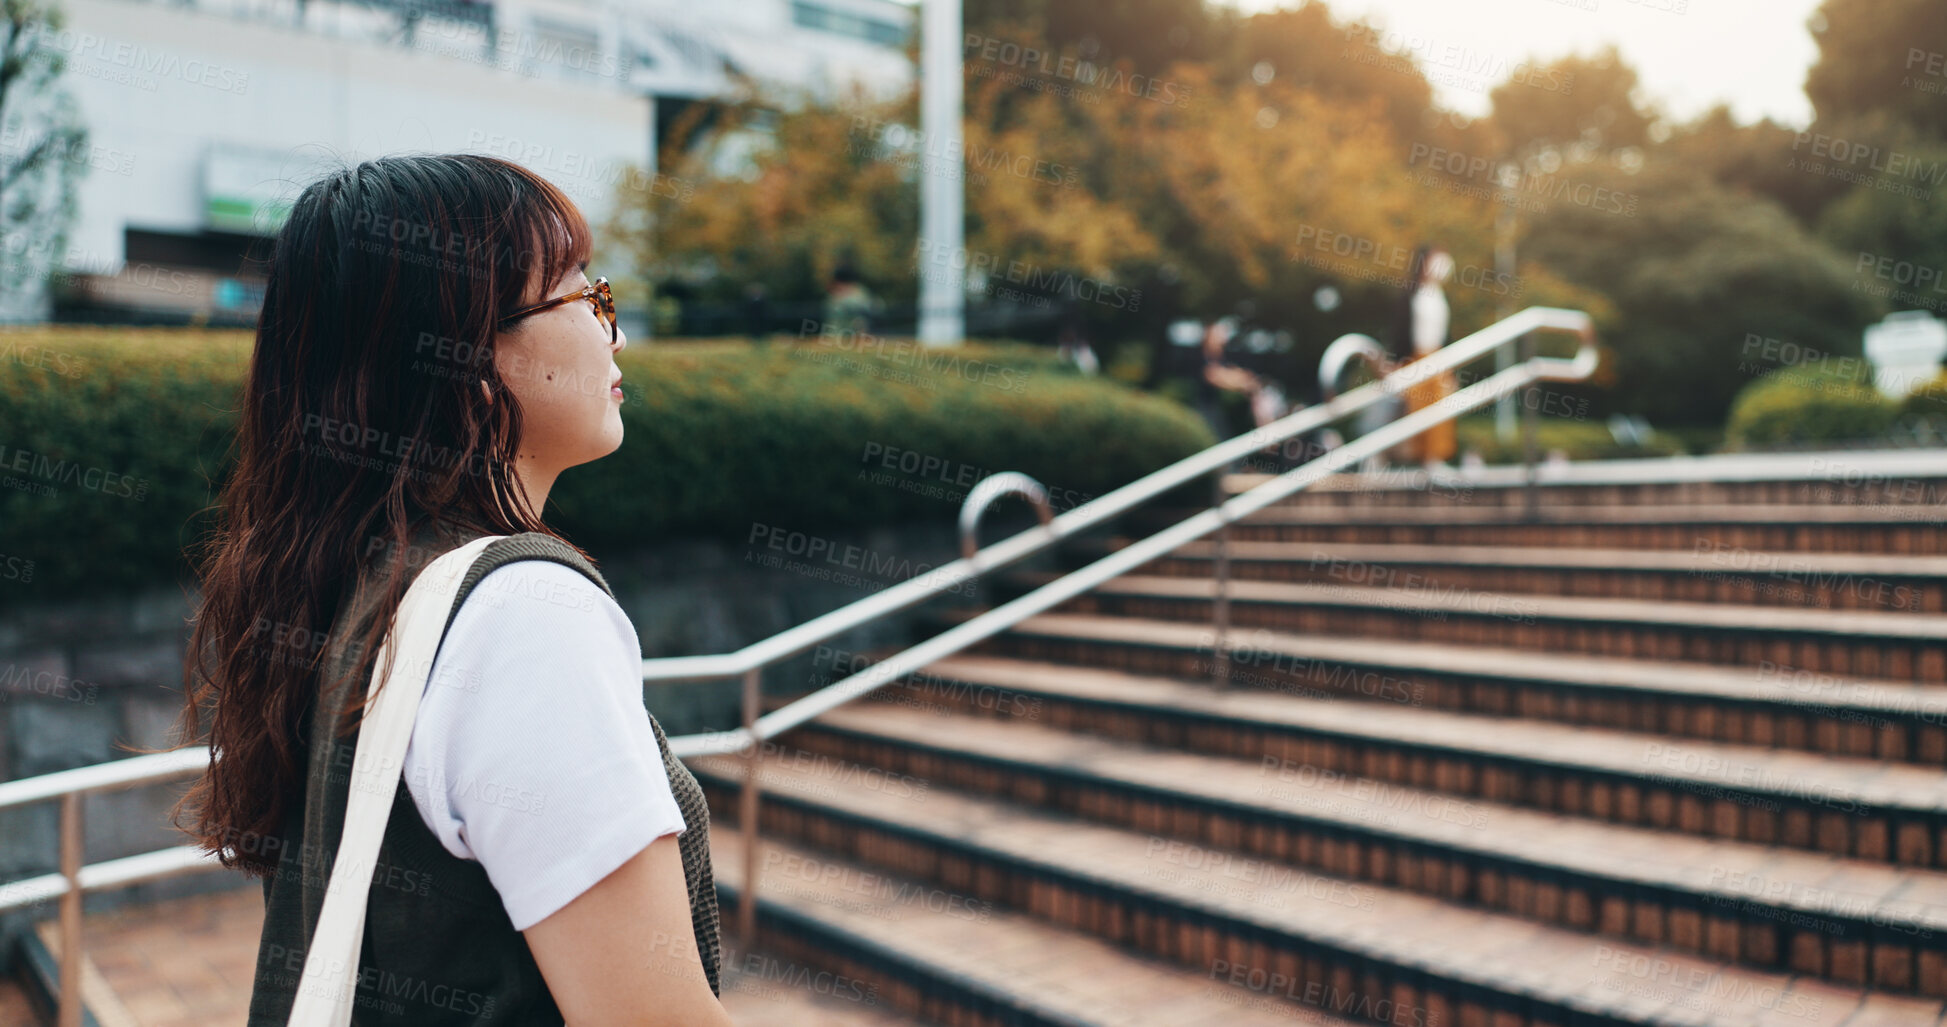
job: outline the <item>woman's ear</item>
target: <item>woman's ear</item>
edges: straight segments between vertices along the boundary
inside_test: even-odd
[[[493,402],[493,393],[489,384],[485,379],[481,379],[479,383],[482,392],[489,404]]]

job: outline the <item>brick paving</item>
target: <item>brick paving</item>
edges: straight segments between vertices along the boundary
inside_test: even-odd
[[[167,900],[86,916],[83,931],[84,954],[99,971],[106,990],[90,994],[90,1008],[104,1027],[239,1027],[246,1022],[263,910],[261,888],[253,882],[250,887]],[[745,963],[727,954],[723,1003],[739,1027],[917,1027],[918,1022],[882,1008],[863,1007],[765,975],[762,955]],[[0,981],[0,1027],[23,1027],[36,1023],[24,993],[12,982]],[[53,952],[59,938],[50,922],[43,933]],[[748,966],[755,972],[739,973],[739,966]]]
[[[1666,571],[1725,571],[1743,574],[1855,574],[1885,578],[1947,577],[1947,557],[1908,557],[1850,553],[1740,553],[1735,564],[1718,559],[1714,550],[1656,550],[1568,548],[1539,546],[1491,546],[1388,544],[1341,544],[1314,542],[1234,541],[1226,543],[1229,559],[1273,562],[1310,561],[1316,558],[1349,562],[1477,567],[1504,570],[1535,568],[1586,570]],[[1179,548],[1174,555],[1207,559],[1216,551],[1214,541],[1191,542]]]
[[[1947,684],[1860,677],[1809,681],[1797,688],[1790,679],[1767,678],[1743,668],[1706,663],[1545,652],[1411,640],[1321,636],[1248,630],[1232,631],[1228,645],[1264,653],[1263,660],[1282,655],[1293,659],[1518,681],[1556,683],[1672,696],[1813,704],[1876,713],[1947,712]],[[1209,624],[1088,614],[1044,613],[1022,622],[1010,634],[1058,639],[1074,638],[1210,652],[1213,638]]]
[[[895,937],[899,955],[926,965],[928,973],[971,982],[998,995],[1011,995],[1013,1004],[1074,1023],[1142,1027],[1285,1027],[1295,1024],[1353,1027],[1350,1022],[1289,1001],[1261,986],[1255,991],[1201,973],[1140,956],[1082,932],[1058,927],[1026,914],[995,908],[970,917],[966,906],[934,909],[925,886],[781,842],[767,842],[759,889],[763,901],[858,937]],[[741,837],[733,832],[712,832],[713,860],[718,878],[735,888],[742,877]],[[832,873],[844,881],[873,883],[856,887],[831,885]]]
[[[1330,703],[1253,690],[1219,692],[1203,684],[1106,670],[963,655],[930,665],[929,675],[1127,705],[1227,716],[1246,723],[1289,726],[1347,737],[1364,737],[1450,751],[1470,751],[1505,760],[1536,761],[1559,767],[1598,770],[1616,775],[1674,777],[1699,785],[1743,788],[1785,796],[1811,794],[1856,800],[1859,804],[1928,812],[1947,810],[1947,776],[1932,768],[1703,741],[1674,742],[1652,735],[1534,721],[1494,718],[1387,703]],[[1667,750],[1681,758],[1662,759]]]
[[[1093,882],[1089,894],[1156,897],[1265,931],[1283,932],[1458,981],[1528,994],[1617,1016],[1652,1010],[1670,1023],[1852,1023],[1867,994],[1799,975],[1776,973],[1536,924],[1527,918],[1459,907],[1436,898],[1370,885],[1355,885],[1196,845],[1171,845],[1164,838],[942,789],[929,789],[921,800],[887,789],[846,789],[835,795],[825,784],[829,765],[773,758],[761,769],[767,792],[876,821],[887,834],[923,833],[985,865],[999,861]],[[762,894],[861,935],[897,938],[904,947],[944,914],[916,906],[910,890],[878,867],[867,870],[840,856],[767,841]],[[911,737],[932,720],[930,736],[959,735],[970,748],[987,748],[998,740],[972,723],[891,710],[866,710],[859,719],[887,715],[886,731]],[[1907,1024],[1936,1024],[1947,1015],[1942,999],[1877,995],[1873,1007],[1896,1012]],[[740,781],[743,764],[732,757],[697,760],[699,773]],[[1100,753],[1045,753],[1050,763],[1101,767]],[[943,866],[943,857],[902,850],[903,858],[917,866]],[[998,969],[1029,974],[1027,995],[1047,994],[1026,963]],[[1056,931],[1034,951],[1055,962],[1054,946],[1072,944]],[[951,959],[921,944],[917,954],[960,971]],[[993,920],[1018,933],[1027,927],[996,909]],[[1158,765],[1153,776],[1182,779],[1182,766]],[[975,924],[965,924],[955,937],[974,948]],[[722,867],[737,842],[733,835],[717,852]],[[1137,1023],[1104,1013],[1098,1023]]]
[[[1266,763],[1260,758],[1228,758],[1162,749],[1071,733],[1046,726],[950,716],[907,708],[860,707],[828,714],[823,723],[942,750],[1017,761],[1033,772],[1083,774],[1102,780],[1222,803],[1286,812],[1353,832],[1368,832],[1477,857],[1496,856],[1587,876],[1673,888],[1732,904],[1764,903],[1804,912],[1836,912],[1918,932],[1947,931],[1947,873],[1584,819],[1479,799],[1458,807],[1435,792],[1403,787],[1374,788]],[[930,673],[1025,691],[1056,692],[1159,708],[1259,710],[1261,721],[1275,721],[1282,709],[1315,712],[1328,706],[1279,696],[1221,694],[1192,686],[1105,671],[1050,667],[982,657],[959,657],[933,664]],[[1360,720],[1374,711],[1349,704],[1333,712]],[[1381,717],[1365,729],[1385,733],[1397,726]],[[1516,750],[1527,741],[1518,735],[1493,740]],[[1780,890],[1775,882],[1799,882],[1803,886]],[[1858,772],[1885,768],[1863,763]]]
[[[1533,616],[1546,621],[1582,621],[1605,624],[1701,627],[1758,632],[1905,639],[1937,639],[1947,636],[1947,615],[1927,614],[1902,615],[1851,610],[1812,610],[1572,596],[1537,596],[1508,593],[1456,594],[1450,591],[1232,579],[1229,589],[1231,601],[1349,607],[1435,614],[1489,614]],[[1213,579],[1127,574],[1098,587],[1093,594],[1207,599],[1216,593]]]

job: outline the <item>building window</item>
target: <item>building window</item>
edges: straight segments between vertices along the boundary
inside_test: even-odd
[[[846,36],[889,47],[903,47],[907,39],[907,29],[901,25],[837,10],[804,0],[793,0],[793,20],[799,26]]]

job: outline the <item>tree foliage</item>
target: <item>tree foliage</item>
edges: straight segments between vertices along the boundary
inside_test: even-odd
[[[47,278],[65,252],[68,234],[75,216],[77,183],[86,168],[85,159],[77,159],[88,142],[74,103],[58,81],[66,62],[54,40],[64,21],[58,7],[35,0],[0,0],[0,97],[0,192],[0,295],[0,317],[38,314],[23,307],[39,296]]]
[[[1610,356],[1596,409],[1645,413],[1664,425],[1716,425],[1754,370],[1739,358],[1748,337],[1777,337],[1836,354],[1857,353],[1859,329],[1884,310],[1846,263],[1862,248],[1924,253],[1947,225],[1800,165],[1808,136],[1769,122],[1741,126],[1723,109],[1677,127],[1643,100],[1636,72],[1611,49],[1522,64],[1492,92],[1492,117],[1476,122],[1441,109],[1413,57],[1389,52],[1366,22],[1337,20],[1322,2],[1250,15],[1189,0],[1117,0],[1120,17],[1052,0],[974,0],[967,5],[965,153],[950,153],[917,133],[917,98],[827,106],[759,97],[720,113],[715,140],[761,125],[767,140],[741,173],[729,174],[710,146],[670,146],[668,172],[697,186],[689,198],[642,193],[637,251],[652,278],[683,281],[727,301],[748,281],[763,282],[775,298],[813,299],[837,262],[853,265],[878,293],[900,301],[914,297],[928,241],[916,240],[920,175],[965,177],[967,263],[999,285],[1088,279],[1130,302],[1078,304],[1097,345],[1127,342],[1159,352],[1166,319],[1247,311],[1256,323],[1289,331],[1297,342],[1269,373],[1306,392],[1318,352],[1342,331],[1383,334],[1413,247],[1437,242],[1455,256],[1457,276],[1447,287],[1456,338],[1524,305],[1567,305],[1595,313]],[[1851,27],[1822,38],[1824,76],[1878,44],[1849,44]],[[1872,5],[1866,0],[1828,0],[1833,25]],[[1036,60],[993,59],[995,39],[1037,52]],[[1516,244],[1512,275],[1495,260],[1502,240]],[[1343,302],[1324,311],[1311,298],[1329,285]],[[1891,115],[1847,108],[1847,115],[1889,122]]]
[[[1804,88],[1816,111],[1818,123],[1831,128],[1882,113],[1935,139],[1947,138],[1947,12],[1938,0],[1825,0],[1810,22],[1821,54],[1808,74]]]

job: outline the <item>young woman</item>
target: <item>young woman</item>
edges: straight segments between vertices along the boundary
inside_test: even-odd
[[[540,518],[557,474],[615,451],[623,439],[617,353],[624,345],[606,280],[586,277],[590,230],[574,205],[552,185],[513,163],[480,155],[385,157],[333,173],[302,191],[277,238],[242,404],[234,462],[221,491],[219,527],[198,558],[203,597],[186,659],[186,739],[207,715],[212,763],[176,809],[204,850],[263,881],[267,909],[248,1023],[255,1027],[286,1023],[340,837],[362,704],[376,680],[372,661],[407,584],[433,557],[480,535],[505,535],[475,562],[429,675],[371,885],[355,995],[354,1024],[729,1025],[718,999],[718,918],[701,793],[643,704],[638,636],[587,555],[553,534]]]

